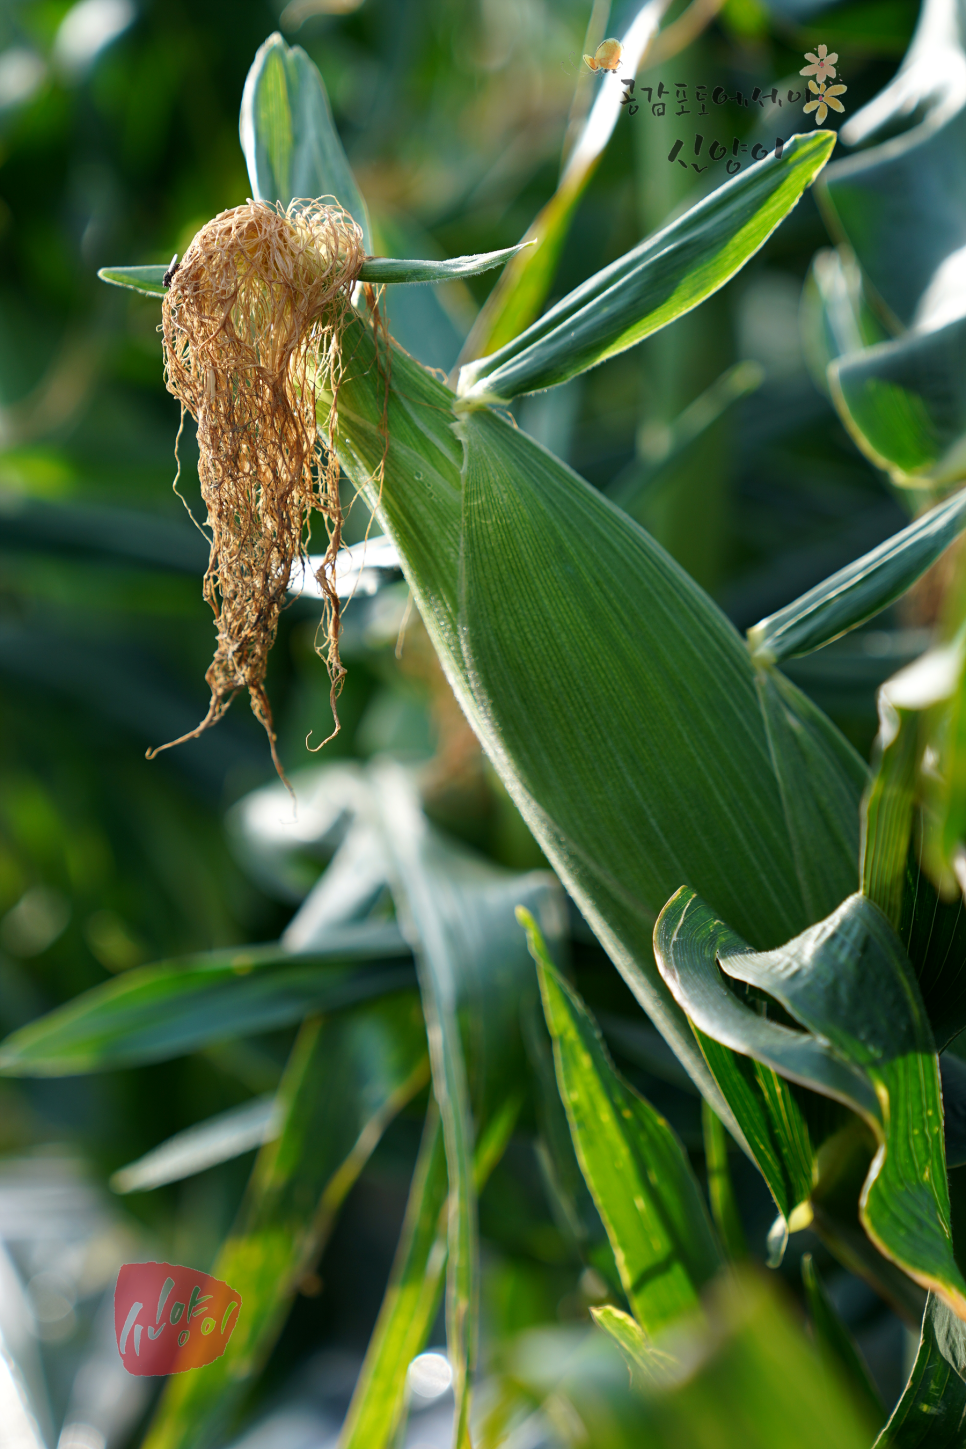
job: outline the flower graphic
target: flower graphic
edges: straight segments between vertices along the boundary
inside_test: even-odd
[[[812,53],[805,53],[805,59],[813,63],[801,69],[800,74],[804,76],[814,75],[819,82],[824,82],[827,77],[836,77],[835,63],[838,59],[838,53],[828,54],[826,45],[822,44],[817,47],[817,55]]]
[[[846,92],[847,87],[841,85],[826,87],[824,83],[820,85],[816,84],[813,80],[809,80],[808,85],[816,98],[804,105],[804,113],[816,112],[815,120],[817,125],[821,126],[827,117],[829,108],[839,112],[844,112],[844,106],[836,97]]]

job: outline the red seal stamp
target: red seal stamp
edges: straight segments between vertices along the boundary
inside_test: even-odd
[[[134,1376],[165,1375],[205,1366],[223,1354],[241,1311],[241,1296],[222,1281],[190,1268],[155,1262],[122,1265],[115,1291],[115,1328],[118,1347],[124,1367]]]

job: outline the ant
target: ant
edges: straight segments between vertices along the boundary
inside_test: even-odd
[[[175,253],[167,269],[163,275],[162,281],[164,288],[170,288],[173,279],[180,266],[177,253]]]

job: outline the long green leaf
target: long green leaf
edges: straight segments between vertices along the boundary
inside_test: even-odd
[[[816,132],[786,141],[782,159],[771,155],[713,191],[686,214],[571,292],[524,332],[487,357],[462,368],[458,392],[466,404],[507,401],[520,394],[559,384],[629,347],[686,313],[725,284],[758,250],[795,205],[827,161],[835,140],[833,133]]]
[[[754,658],[766,664],[818,650],[871,618],[903,595],[966,528],[966,489],[936,506],[897,534],[819,584],[781,610],[748,629],[748,643]]]
[[[432,283],[482,274],[501,264],[521,251],[528,243],[524,242],[514,246],[495,251],[442,260],[412,260],[383,257],[368,257],[359,274],[360,280],[376,284],[387,283]]]
[[[553,1049],[539,995],[525,1015],[525,1032],[538,1130],[537,1158],[545,1180],[550,1208],[562,1234],[583,1261],[596,1270],[615,1294],[622,1292],[620,1278],[607,1234],[578,1162],[567,1116],[558,1089]]]
[[[488,253],[476,254],[439,261],[428,261],[375,257],[367,258],[359,272],[359,280],[375,284],[398,283],[432,283],[481,274],[499,265],[520,251],[525,242],[516,246]],[[151,296],[164,297],[166,290],[163,278],[168,269],[167,264],[159,265],[108,267],[99,269],[98,275],[101,280]]]
[[[406,1411],[407,1371],[412,1359],[424,1349],[438,1309],[446,1268],[448,1238],[445,1209],[448,1181],[440,1114],[433,1103],[427,1117],[400,1240],[386,1292],[340,1436],[339,1449],[392,1449]],[[479,1193],[506,1146],[519,1112],[522,1098],[511,1096],[477,1143],[474,1167],[475,1188]]]
[[[166,291],[163,279],[169,268],[169,263],[157,265],[137,265],[99,268],[97,275],[100,279],[111,284],[133,290],[146,295],[162,298]]]
[[[966,1327],[935,1294],[930,1294],[923,1320],[919,1350],[909,1381],[888,1423],[875,1443],[874,1449],[960,1449],[966,1435]]]
[[[880,1147],[864,1186],[860,1208],[862,1222],[873,1243],[916,1282],[938,1293],[966,1318],[966,1286],[952,1252],[938,1063],[928,1020],[907,956],[885,917],[863,894],[852,895],[833,915],[775,951],[756,953],[726,928],[692,891],[683,888],[667,905],[654,934],[660,966],[679,1001],[704,1031],[767,1063],[780,1073],[852,1108],[873,1131]],[[756,1015],[726,988],[719,970],[775,998],[806,1031],[794,1031]],[[724,1008],[723,996],[731,997],[735,1009]]]
[[[407,1368],[423,1347],[439,1306],[447,1251],[447,1235],[444,1214],[448,1190],[447,1166],[440,1117],[434,1105],[428,1113],[398,1249],[378,1319],[339,1439],[339,1449],[390,1449],[405,1414]]]
[[[370,252],[372,244],[367,210],[341,144],[318,69],[300,47],[288,47],[277,31],[260,47],[246,79],[241,108],[239,130],[254,199],[287,205],[294,199],[333,196],[362,229],[365,251]]]
[[[664,992],[646,990],[658,977],[650,959],[650,922],[682,880],[708,880],[715,901],[729,899],[753,933],[781,933],[780,920],[807,919],[750,662],[723,616],[641,530],[525,436],[480,411],[460,423],[467,451],[463,499],[462,660],[485,742],[532,829],[613,956],[615,926],[633,950],[632,990],[684,1059],[695,1055],[689,1032],[664,1005]],[[834,853],[842,874],[840,899],[854,881],[854,863]],[[753,911],[746,890],[751,859],[760,884]]]
[[[914,964],[937,1046],[941,1051],[966,1025],[966,974],[962,970],[966,941],[966,919],[960,887],[949,866],[960,841],[955,812],[949,808],[955,790],[961,790],[960,702],[962,695],[963,648],[959,641],[932,650],[886,682],[879,692],[880,727],[873,754],[873,771],[862,805],[861,881],[865,892],[890,919]],[[935,762],[926,769],[926,750],[934,750]]]
[[[144,1191],[197,1174],[218,1163],[227,1161],[274,1139],[281,1129],[280,1111],[272,1094],[217,1115],[176,1134],[135,1161],[117,1170],[110,1179],[110,1186],[117,1194]]]
[[[683,1147],[665,1120],[616,1072],[596,1025],[578,996],[553,967],[534,920],[523,910],[517,912],[525,927],[538,972],[547,1023],[552,1036],[560,1094],[566,1109],[578,1160],[608,1233],[627,1297],[641,1326],[651,1336],[700,1306],[700,1291],[721,1266],[722,1258],[709,1217]]]
[[[854,801],[867,782],[867,771],[861,758],[841,734],[830,728],[826,716],[783,675],[773,667],[756,670],[756,683],[775,776],[778,782],[797,877],[809,920],[817,920],[831,913],[843,898],[843,883],[852,871],[859,847],[859,820]],[[817,839],[825,842],[822,854],[814,849]]]
[[[0,1071],[10,1075],[49,1076],[76,1074],[169,1059],[215,1041],[271,1030],[295,1022],[314,1012],[335,1009],[413,985],[412,954],[395,923],[369,922],[331,932],[326,947],[298,956],[274,946],[241,947],[137,969],[89,991],[9,1036],[0,1046]]]
[[[300,1281],[316,1262],[337,1212],[392,1117],[425,1083],[428,1076],[425,1029],[415,993],[393,1001],[371,1003],[323,1023],[306,1023],[300,1034],[279,1093],[286,1117],[282,1135],[260,1153],[235,1227],[218,1255],[212,1271],[240,1293],[244,1307],[227,1352],[203,1373],[181,1375],[169,1381],[145,1441],[144,1449],[205,1449],[221,1436],[248,1382],[260,1370],[282,1327]]]
[[[474,1366],[478,1293],[478,1258],[471,1089],[458,1016],[460,1006],[467,1010],[467,1033],[474,1059],[479,1123],[485,1120],[487,1078],[505,1081],[512,1068],[514,1038],[522,1054],[519,1031],[514,1031],[522,987],[523,942],[513,949],[514,905],[531,902],[552,924],[556,884],[543,872],[515,877],[456,849],[430,828],[420,808],[414,786],[401,767],[386,765],[374,773],[372,805],[383,831],[399,916],[416,956],[430,1048],[435,1097],[440,1107],[450,1187],[447,1294],[447,1331],[455,1394],[454,1449],[462,1449],[469,1435],[469,1374]]]
[[[646,1333],[631,1315],[612,1305],[590,1308],[591,1316],[596,1324],[611,1336],[621,1350],[630,1370],[632,1384],[640,1387],[652,1376],[656,1353]]]

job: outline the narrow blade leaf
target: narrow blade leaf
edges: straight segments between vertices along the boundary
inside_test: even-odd
[[[827,161],[835,141],[834,133],[816,132],[787,141],[781,160],[771,155],[712,192],[686,214],[578,287],[525,331],[491,355],[461,369],[458,392],[468,404],[508,401],[515,396],[559,384],[628,348],[690,310],[725,284],[763,244],[796,203]]]
[[[410,1191],[404,1224],[387,1289],[339,1440],[339,1449],[392,1449],[405,1414],[408,1367],[414,1357],[424,1349],[438,1309],[443,1288],[447,1258],[446,1208],[448,1181],[443,1136],[438,1108],[431,1104]],[[522,1097],[509,1097],[503,1111],[496,1114],[477,1144],[474,1167],[475,1185],[478,1193],[503,1153],[519,1113]]]
[[[107,267],[99,269],[97,274],[100,279],[111,284],[133,290],[149,296],[164,297],[166,290],[163,280],[169,264],[160,265],[140,265],[120,267]]]
[[[432,283],[481,274],[501,264],[531,243],[523,242],[515,246],[482,254],[474,254],[443,260],[411,260],[382,257],[367,257],[359,276],[361,281],[373,283]]]
[[[520,910],[537,967],[547,1024],[553,1038],[558,1084],[581,1169],[607,1230],[627,1297],[641,1326],[651,1336],[699,1306],[701,1290],[721,1266],[722,1258],[709,1217],[683,1147],[666,1121],[616,1072],[596,1025],[578,996],[553,967],[532,917]]]
[[[373,996],[410,987],[415,982],[410,950],[394,923],[369,922],[330,933],[328,945],[300,957],[275,946],[227,949],[182,961],[138,968],[88,992],[12,1034],[0,1047],[0,1071],[10,1075],[51,1076],[75,1074],[163,1060],[190,1052],[214,1041],[271,1030],[298,1021],[313,1012],[336,1009]]]
[[[945,500],[882,544],[836,573],[781,610],[757,623],[748,632],[748,644],[755,659],[768,664],[818,650],[860,625],[902,596],[966,528],[966,489]]]
[[[404,1416],[406,1401],[406,1375],[410,1362],[422,1350],[436,1314],[443,1285],[447,1248],[445,1212],[448,1190],[447,1165],[439,1112],[433,1106],[428,1114],[409,1197],[401,1238],[380,1312],[339,1440],[339,1449],[391,1449]]]
[[[930,1294],[923,1320],[919,1350],[909,1381],[883,1432],[876,1441],[874,1449],[919,1449],[928,1444],[928,1449],[960,1449],[966,1429],[966,1327],[935,1294]]]
[[[375,774],[372,805],[383,831],[398,914],[416,957],[428,1035],[435,1096],[441,1113],[450,1191],[448,1234],[447,1333],[455,1396],[454,1449],[462,1449],[469,1435],[469,1375],[474,1365],[478,1303],[478,1255],[471,1085],[457,1012],[460,1005],[471,1012],[469,1039],[473,1047],[478,1121],[485,1122],[487,1076],[503,1081],[502,1103],[508,1071],[512,1071],[514,1038],[522,1056],[522,1043],[511,1018],[518,1017],[524,948],[516,930],[513,909],[518,902],[532,903],[552,922],[556,885],[546,872],[514,877],[462,852],[429,828],[413,785],[401,767],[386,765]]]
[[[111,1190],[121,1194],[144,1191],[197,1174],[216,1164],[230,1160],[275,1138],[282,1128],[282,1118],[273,1094],[225,1112],[176,1134],[140,1158],[115,1172],[110,1179]]]

